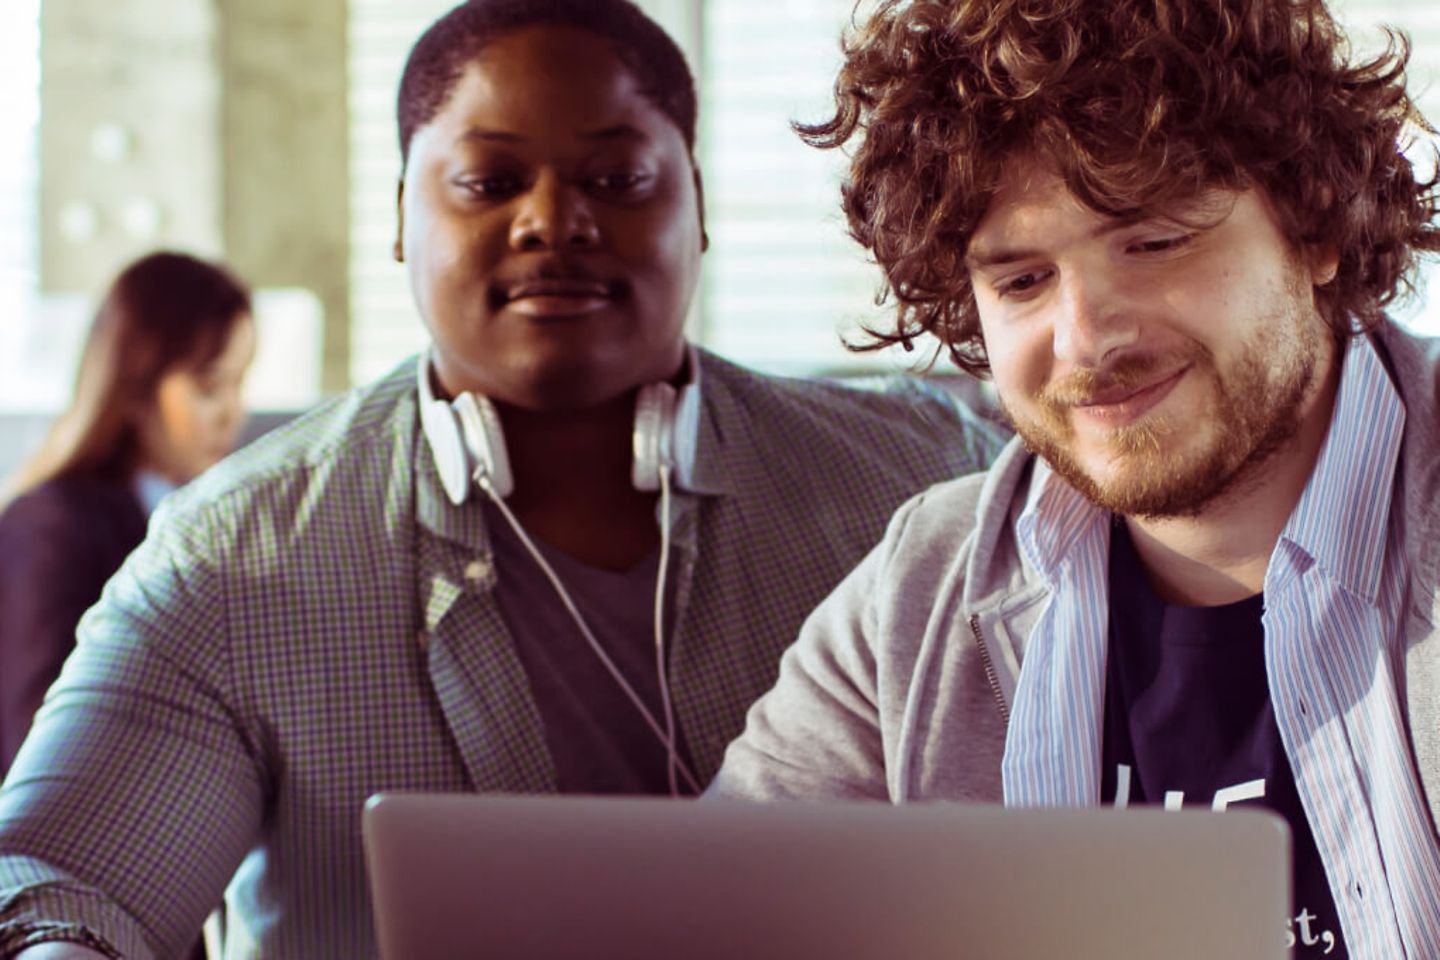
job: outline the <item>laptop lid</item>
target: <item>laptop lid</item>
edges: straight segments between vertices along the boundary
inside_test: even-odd
[[[392,794],[370,799],[362,825],[381,955],[388,960],[462,957],[732,960],[927,960],[931,958],[1129,958],[1286,960],[1284,927],[1290,904],[1290,834],[1282,819],[1263,811],[1011,810],[988,805],[770,804],[569,797]]]

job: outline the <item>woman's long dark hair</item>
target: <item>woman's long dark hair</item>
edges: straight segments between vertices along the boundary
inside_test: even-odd
[[[52,479],[83,473],[120,478],[135,469],[139,457],[136,416],[154,402],[160,379],[176,367],[202,368],[221,355],[237,322],[251,311],[250,295],[245,286],[223,267],[184,254],[158,251],[133,262],[118,275],[102,300],[86,340],[70,406],[54,422],[40,448],[0,492],[0,506],[29,489]]]

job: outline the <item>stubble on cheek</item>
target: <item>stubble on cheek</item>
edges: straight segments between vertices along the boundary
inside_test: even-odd
[[[1046,460],[1059,476],[1097,506],[1127,516],[1166,517],[1195,516],[1219,498],[1235,494],[1261,472],[1262,465],[1288,443],[1298,429],[1304,399],[1315,377],[1318,360],[1317,334],[1308,334],[1295,316],[1278,312],[1266,318],[1255,336],[1222,371],[1212,353],[1197,343],[1182,358],[1191,365],[1185,376],[1202,386],[1186,392],[1195,398],[1178,410],[1172,397],[1171,409],[1104,433],[1102,463],[1084,464],[1068,405],[1095,393],[1085,377],[1068,378],[1041,392],[1032,406],[1034,415],[1006,406],[1013,426],[1031,451]],[[1171,354],[1157,364],[1148,362],[1130,372],[1140,380],[1180,358]]]

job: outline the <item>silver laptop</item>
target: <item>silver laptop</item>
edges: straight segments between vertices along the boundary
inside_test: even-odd
[[[389,960],[441,958],[635,960],[889,960],[1050,958],[1286,960],[1285,924],[1290,902],[1290,838],[1284,821],[1263,811],[1019,810],[967,805],[768,804],[562,797],[393,794],[371,798],[362,824],[381,956]]]

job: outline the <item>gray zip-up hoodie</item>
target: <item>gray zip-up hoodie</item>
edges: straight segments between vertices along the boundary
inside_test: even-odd
[[[1019,551],[1013,528],[1030,495],[1034,459],[1016,440],[987,473],[941,484],[912,499],[895,514],[884,539],[810,617],[782,661],[777,685],[751,708],[743,735],[730,745],[709,795],[760,799],[842,797],[902,801],[940,799],[1002,801],[1001,762],[1010,707],[1027,640],[1050,597],[1049,585]],[[1434,824],[1440,819],[1440,491],[1440,341],[1416,339],[1385,323],[1373,338],[1406,406],[1407,417],[1391,523],[1399,524],[1409,561],[1410,586],[1404,623],[1406,667],[1400,691],[1406,700],[1411,745]]]

